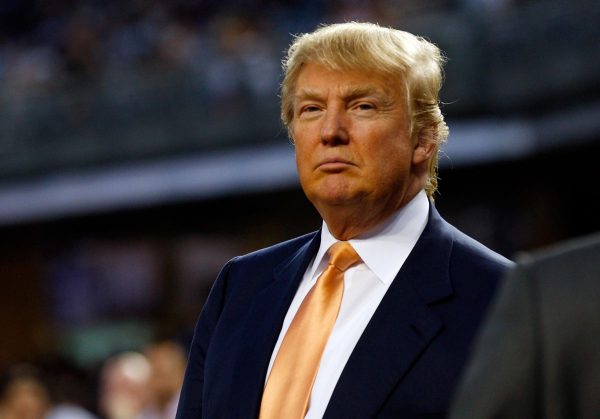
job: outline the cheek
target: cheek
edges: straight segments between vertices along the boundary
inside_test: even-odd
[[[356,135],[355,146],[360,149],[363,154],[368,157],[379,158],[382,156],[390,158],[394,158],[404,150],[401,137],[388,129],[373,128],[364,130]]]
[[[292,132],[292,140],[294,145],[297,161],[300,157],[304,159],[308,157],[310,151],[311,145],[310,147],[311,142],[309,133],[307,129],[297,129]]]
[[[410,147],[407,143],[402,143],[403,139],[398,137],[394,137],[382,142],[372,144],[372,146],[364,150],[365,155],[369,160],[373,170],[384,177],[395,177],[402,173],[405,173],[409,168],[411,164],[411,152]]]
[[[309,158],[308,157],[308,152],[306,146],[301,143],[296,142],[295,145],[295,153],[296,163],[299,171],[305,167],[308,163]]]
[[[295,155],[296,161],[296,166],[299,179],[302,185],[305,186],[310,183],[314,175],[312,159],[311,160],[309,148],[305,147],[296,145]]]

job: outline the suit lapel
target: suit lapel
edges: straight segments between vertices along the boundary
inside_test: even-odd
[[[442,321],[429,309],[427,305],[452,295],[452,290],[449,277],[449,262],[452,245],[452,238],[447,226],[431,204],[430,213],[427,226],[387,292],[357,344],[343,371],[328,405],[324,418],[369,418],[375,416],[391,392],[427,347],[432,342],[443,327]]]
[[[257,417],[263,390],[265,378],[272,351],[279,335],[284,318],[308,265],[318,250],[320,242],[320,234],[316,233],[314,237],[297,251],[294,255],[275,268],[272,281],[256,297],[247,317],[244,336],[240,340],[239,356],[237,366],[239,382],[232,391],[232,403],[238,406],[232,409],[239,413],[234,417]]]

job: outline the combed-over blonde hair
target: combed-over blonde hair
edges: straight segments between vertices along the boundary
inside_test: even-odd
[[[448,129],[440,109],[439,92],[442,86],[444,57],[438,47],[423,38],[404,31],[384,27],[371,23],[350,22],[322,26],[313,32],[297,36],[283,61],[284,78],[281,87],[281,119],[291,135],[294,113],[294,98],[296,82],[303,64],[311,62],[319,64],[334,70],[355,70],[374,73],[398,82],[398,86],[406,91],[409,119],[409,134],[411,138],[433,143],[435,147],[433,155],[429,162],[429,175],[425,188],[430,199],[437,189],[438,154],[440,145],[445,141],[448,135]]]

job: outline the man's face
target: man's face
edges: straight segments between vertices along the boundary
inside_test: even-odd
[[[296,147],[296,159],[300,180],[305,193],[325,219],[322,209],[347,206],[357,206],[369,211],[363,217],[374,217],[380,221],[405,204],[422,188],[422,177],[415,174],[415,166],[424,163],[423,153],[414,153],[417,148],[409,136],[409,120],[406,107],[406,97],[399,86],[392,85],[382,77],[359,71],[334,71],[313,62],[304,65],[297,80],[294,101],[294,111],[292,134]]]

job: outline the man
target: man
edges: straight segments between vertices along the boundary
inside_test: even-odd
[[[218,277],[197,324],[178,410],[178,419],[205,418],[383,418],[444,417],[453,387],[468,353],[471,340],[498,282],[510,262],[454,229],[441,218],[429,199],[436,189],[437,151],[448,132],[437,102],[441,83],[441,53],[434,45],[408,33],[364,23],[347,23],[326,26],[296,39],[285,59],[281,101],[282,118],[296,147],[297,168],[303,190],[323,218],[322,230],[229,261]]]
[[[51,403],[49,391],[38,369],[30,365],[15,365],[0,377],[0,418],[5,419],[44,419],[51,408]]]
[[[137,352],[124,352],[109,358],[103,365],[100,372],[99,402],[99,410],[103,417],[109,419],[136,419],[143,410],[148,400],[151,368],[146,356]]]
[[[186,364],[185,352],[179,344],[173,341],[167,340],[155,342],[146,347],[144,352],[147,358],[150,368],[150,374],[148,382],[149,397],[144,410],[138,415],[136,419],[171,419],[175,418],[178,400]]]
[[[453,409],[452,418],[461,419],[521,419],[595,419],[600,417],[600,233],[592,236],[565,244],[523,259],[508,278],[490,315],[461,385]]]

